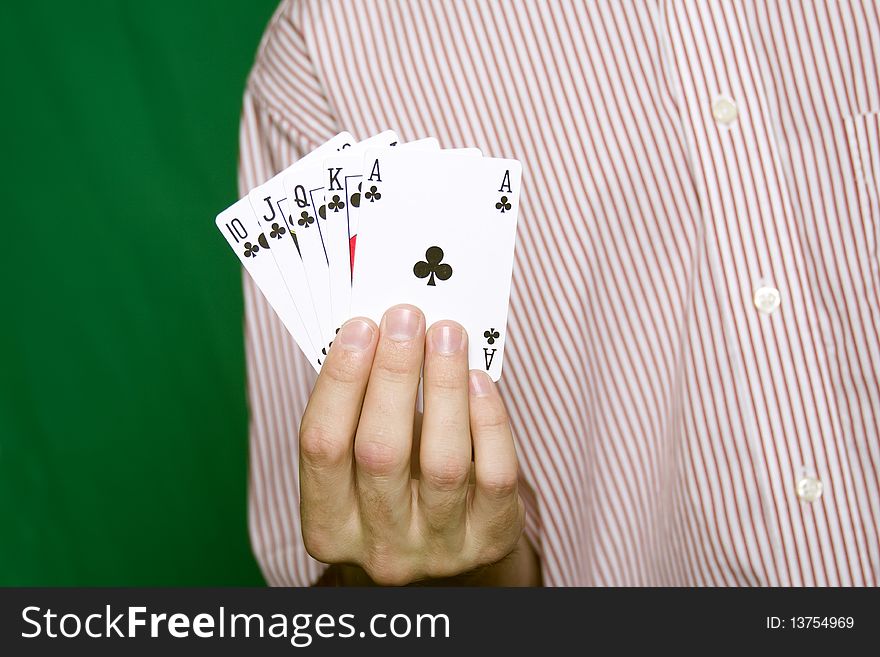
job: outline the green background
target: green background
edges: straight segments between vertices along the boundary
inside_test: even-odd
[[[212,222],[215,214],[236,199],[237,124],[244,83],[263,30],[278,0],[152,1],[6,2],[0,12],[2,203],[2,313],[0,323],[0,585],[242,585],[263,583],[248,544],[246,516],[247,450],[240,271]]]

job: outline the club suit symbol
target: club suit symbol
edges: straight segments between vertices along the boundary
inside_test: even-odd
[[[424,261],[418,261],[413,267],[413,272],[416,277],[420,279],[428,278],[427,286],[436,286],[435,278],[441,281],[446,281],[452,276],[453,270],[450,265],[442,262],[444,255],[443,250],[437,246],[431,246],[426,251]]]
[[[257,244],[248,241],[243,244],[244,249],[243,253],[245,257],[256,257],[261,248],[269,249],[269,243],[264,233],[261,233],[257,240]]]
[[[364,195],[365,199],[372,203],[381,199],[382,195],[378,190],[377,186],[373,185],[369,189]]]
[[[331,201],[327,207],[336,214],[345,207],[345,202],[340,199],[342,198],[338,195],[333,195]]]
[[[483,336],[486,340],[486,342],[490,347],[483,347],[486,372],[489,371],[498,348],[489,348],[500,338],[500,332],[491,326],[488,330],[484,331]]]

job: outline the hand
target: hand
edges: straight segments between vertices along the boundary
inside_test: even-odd
[[[449,577],[500,561],[516,547],[523,530],[524,508],[517,491],[517,459],[504,405],[493,382],[480,370],[468,372],[467,335],[462,326],[450,321],[437,322],[425,336],[425,317],[416,307],[403,305],[392,308],[383,317],[380,329],[371,320],[353,318],[338,333],[315,385],[300,427],[301,511],[304,543],[312,557],[329,564],[359,564],[376,584],[399,585],[427,578]],[[413,450],[415,408],[423,356],[424,360],[424,408],[419,445]]]

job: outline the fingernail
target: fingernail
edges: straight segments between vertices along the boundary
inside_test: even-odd
[[[431,332],[431,345],[434,350],[444,355],[452,355],[457,353],[464,347],[464,333],[460,328],[450,325],[444,325],[433,328]]]
[[[372,341],[374,328],[365,321],[358,319],[352,319],[344,324],[336,337],[336,341],[344,348],[352,350],[361,351],[369,347]]]
[[[411,309],[404,307],[399,307],[388,311],[385,316],[384,334],[391,339],[397,341],[405,341],[413,339],[418,332],[420,324],[419,314]]]
[[[492,384],[490,379],[487,374],[479,371],[471,371],[469,377],[469,385],[471,393],[475,396],[480,397],[490,394]]]

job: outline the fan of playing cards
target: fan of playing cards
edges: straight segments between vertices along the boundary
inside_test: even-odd
[[[337,135],[216,216],[216,225],[307,358],[318,372],[339,327],[350,317],[365,316],[379,322],[385,310],[399,303],[412,303],[425,313],[427,325],[444,318],[457,321],[469,332],[469,367],[483,369],[497,382],[502,368],[522,166],[516,160],[485,158],[478,149],[442,150],[434,137],[401,144],[394,132],[388,131],[358,143],[347,132]]]

